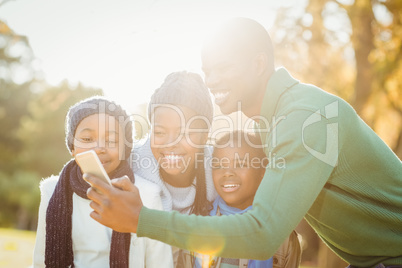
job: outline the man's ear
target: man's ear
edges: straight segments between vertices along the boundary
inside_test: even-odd
[[[75,156],[75,150],[73,148],[71,151],[71,154],[74,158]]]

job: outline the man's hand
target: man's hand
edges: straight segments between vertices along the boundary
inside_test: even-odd
[[[100,223],[115,230],[115,231],[129,233],[136,233],[140,211],[143,206],[142,201],[141,201],[138,188],[131,183],[128,177],[124,177],[112,180],[113,187],[107,184],[97,177],[86,174],[84,174],[84,179],[92,186],[88,189],[87,194],[88,198],[93,201],[89,204],[93,210],[90,215],[94,219]]]

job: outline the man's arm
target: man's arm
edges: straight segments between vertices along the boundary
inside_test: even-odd
[[[129,207],[138,215],[128,215],[126,220],[122,215],[118,223],[132,226],[129,231],[138,231],[137,236],[144,236],[154,239],[182,248],[206,254],[222,256],[232,258],[244,258],[265,260],[272,256],[284,240],[294,229],[307,212],[320,192],[333,170],[333,166],[325,163],[306,150],[306,146],[322,153],[326,153],[327,137],[327,122],[325,118],[305,128],[304,122],[312,113],[304,110],[291,113],[277,125],[276,134],[276,144],[271,144],[268,150],[271,154],[271,165],[267,170],[254,199],[253,208],[245,214],[215,217],[209,217],[190,215],[183,215],[177,212],[169,212],[152,210],[145,207],[140,207],[133,202]],[[111,206],[106,201],[107,206],[101,209],[100,216],[97,220],[103,224],[111,222],[108,218],[116,213],[110,211]],[[117,225],[107,225],[114,229],[121,228]],[[278,161],[282,161],[285,165],[280,165]],[[127,202],[135,198],[129,197]]]

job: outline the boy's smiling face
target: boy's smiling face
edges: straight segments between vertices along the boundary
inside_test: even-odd
[[[212,163],[212,172],[215,188],[220,196],[228,205],[242,210],[252,205],[255,194],[264,175],[265,171],[264,158],[265,156],[260,149],[255,149],[248,145],[243,143],[241,147],[236,146],[232,147],[218,148],[214,150],[214,157]]]
[[[123,133],[122,129],[115,117],[105,114],[93,114],[83,119],[77,126],[74,137],[74,148],[72,151],[72,155],[74,156],[79,153],[91,150],[94,150],[98,156],[106,172],[109,174],[118,167],[122,159],[121,152],[123,151],[124,141],[123,137],[121,137],[119,133]]]

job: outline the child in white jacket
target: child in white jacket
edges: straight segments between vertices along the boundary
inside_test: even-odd
[[[85,194],[89,186],[83,179],[81,169],[73,158],[64,167],[59,175],[43,180],[40,185],[41,193],[37,234],[33,259],[34,267],[122,267],[173,267],[172,255],[170,246],[157,241],[146,238],[139,238],[134,234],[117,232],[100,224],[90,217],[91,210],[90,203]],[[130,119],[124,110],[118,105],[101,97],[93,97],[80,102],[70,108],[66,120],[66,140],[67,146],[73,156],[85,151],[94,150],[98,156],[110,178],[115,178],[127,176],[134,182],[134,176],[127,160],[130,154],[132,141],[132,125]],[[160,190],[156,185],[136,176],[135,183],[139,190],[144,205],[151,208],[162,209],[161,199],[159,195]]]

